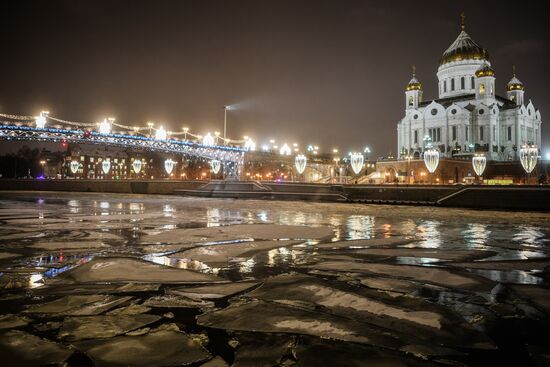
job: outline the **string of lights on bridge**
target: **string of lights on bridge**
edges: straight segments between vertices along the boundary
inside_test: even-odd
[[[98,135],[111,138],[110,143],[117,143],[121,145],[143,140],[153,144],[157,143],[157,148],[169,151],[188,153],[185,148],[195,149],[194,154],[210,159],[210,165],[213,172],[218,173],[223,162],[242,164],[244,152],[256,150],[256,143],[246,135],[242,140],[234,140],[223,137],[217,131],[212,135],[209,131],[206,135],[192,134],[186,126],[179,132],[167,131],[161,124],[157,129],[153,122],[148,122],[146,126],[131,126],[118,123],[114,118],[109,117],[98,123],[91,123],[70,121],[50,116],[49,111],[41,111],[38,116],[30,116],[0,113],[0,117],[19,122],[14,125],[3,125],[2,128],[15,132],[17,130],[29,130],[19,126],[23,123],[30,124],[34,123],[35,130],[66,134],[74,133],[74,130],[47,128],[48,120],[58,124],[68,125],[77,128],[77,132],[82,134],[83,139]],[[282,155],[289,156],[295,153],[295,167],[299,175],[303,173],[307,165],[307,156],[301,153],[297,143],[292,143],[293,149],[287,142],[279,147],[274,139],[270,139],[270,145],[263,145],[261,151],[278,151]],[[520,162],[528,175],[534,170],[539,158],[539,148],[533,144],[524,144],[519,151]],[[426,148],[423,154],[423,160],[429,172],[434,173],[439,165],[440,153],[428,139]],[[370,149],[366,147],[363,152],[349,152],[349,158],[344,158],[350,165],[355,175],[359,175],[365,164],[364,157],[370,153]],[[472,158],[472,165],[477,175],[481,176],[485,169],[487,160],[484,154],[476,153]],[[165,169],[167,173],[171,173],[176,162],[168,158],[165,162]],[[315,155],[319,154],[319,147],[314,145],[308,145],[305,152]],[[129,135],[116,134],[112,131],[114,126],[132,133]],[[135,160],[133,164],[133,169],[137,174],[141,169],[141,161]],[[103,171],[109,171],[110,167],[108,161],[103,161]],[[75,162],[71,162],[70,167],[74,174],[78,168]],[[185,138],[181,141],[172,137],[181,135]],[[335,155],[334,161],[337,165],[340,159]],[[333,154],[337,154],[338,150],[333,148]],[[158,142],[166,144],[158,147]],[[149,133],[149,137],[145,136],[144,131]],[[113,139],[126,139],[119,142]],[[0,131],[0,137],[6,134]],[[409,155],[405,159],[412,159]]]

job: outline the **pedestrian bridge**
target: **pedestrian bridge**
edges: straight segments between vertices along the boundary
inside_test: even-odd
[[[94,131],[76,123],[64,123],[57,119],[57,124],[51,127],[41,123],[33,123],[35,118],[28,116],[19,116],[0,114],[1,119],[0,124],[0,141],[57,142],[63,144],[89,144],[127,148],[135,150],[141,150],[180,154],[188,156],[204,158],[210,160],[218,160],[224,163],[231,163],[242,164],[247,149],[239,146],[204,144],[199,140],[195,141],[192,140],[162,137],[164,138],[147,136],[137,133],[145,128],[134,128],[124,129],[119,133],[104,132]],[[93,124],[81,124],[91,126]]]

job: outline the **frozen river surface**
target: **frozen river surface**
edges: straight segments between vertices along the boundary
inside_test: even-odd
[[[0,357],[10,365],[122,366],[127,365],[154,366],[174,365],[211,366],[424,366],[547,365],[550,360],[550,258],[550,214],[464,210],[443,208],[261,201],[244,201],[113,194],[0,192]]]

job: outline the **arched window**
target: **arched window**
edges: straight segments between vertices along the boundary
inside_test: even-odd
[[[475,79],[473,75],[471,78],[471,89],[475,89]]]
[[[485,93],[485,87],[483,83],[479,85],[479,94],[482,95]]]
[[[464,90],[465,88],[465,77],[461,77],[461,89]]]
[[[408,101],[408,105],[411,106],[413,105],[413,96],[409,96]]]
[[[447,91],[447,85],[446,80],[444,80],[443,89],[444,89],[444,93],[448,92]]]
[[[453,79],[455,78],[451,79],[451,91],[454,91],[455,89],[455,79]]]

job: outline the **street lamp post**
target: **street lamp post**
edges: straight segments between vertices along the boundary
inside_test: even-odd
[[[224,144],[226,144],[227,134],[227,111],[230,110],[231,110],[231,106],[227,105],[225,106],[224,107],[224,130],[223,132]]]

